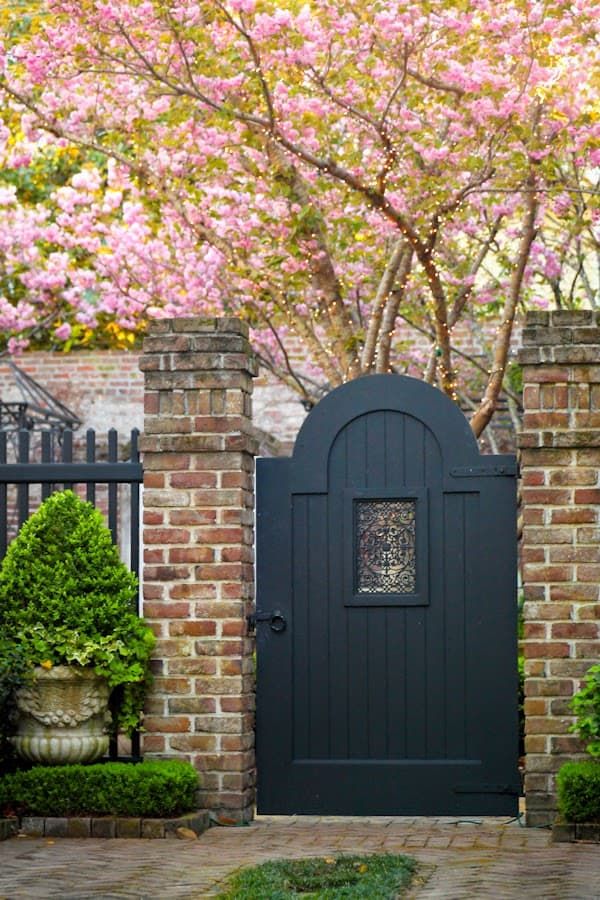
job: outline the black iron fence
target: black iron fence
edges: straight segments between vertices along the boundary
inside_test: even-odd
[[[8,545],[21,526],[42,501],[55,491],[70,488],[95,505],[105,516],[107,524],[124,560],[138,577],[140,565],[140,485],[144,477],[138,448],[139,430],[131,430],[129,441],[123,445],[116,430],[110,428],[105,439],[99,439],[95,431],[89,428],[83,439],[75,438],[72,430],[32,432],[24,429],[15,433],[0,432],[0,559],[4,557]],[[136,733],[132,739],[131,756],[139,757],[139,737]],[[111,742],[111,759],[120,755],[116,735]]]

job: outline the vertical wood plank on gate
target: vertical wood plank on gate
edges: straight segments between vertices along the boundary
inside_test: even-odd
[[[426,644],[427,622],[423,607],[416,606],[406,609],[406,671],[407,679],[406,694],[411,702],[407,705],[406,738],[408,758],[427,758],[427,753],[427,692],[429,675],[426,664],[427,655]],[[411,451],[405,455],[405,478],[407,488],[420,487],[425,484],[425,430],[423,424],[411,418],[407,418],[405,425],[405,435],[406,445]]]
[[[310,660],[309,679],[310,706],[309,710],[310,758],[327,758],[329,754],[329,729],[330,685],[327,677],[330,652],[329,645],[328,599],[329,581],[327,567],[328,544],[327,531],[327,497],[323,495],[308,495],[308,600],[310,623],[310,642],[307,646]]]
[[[293,532],[295,539],[295,545],[292,566],[294,588],[292,617],[294,622],[293,643],[293,656],[297,667],[295,674],[296,681],[293,700],[293,729],[294,753],[297,758],[308,758],[310,754],[310,719],[309,715],[310,703],[310,649],[309,645],[310,627],[308,591],[309,530],[308,525],[308,498],[304,496],[296,496],[293,503]]]
[[[359,759],[368,757],[368,631],[367,620],[368,610],[357,607],[348,610],[348,716],[349,758]],[[343,436],[345,443],[345,488],[364,489],[367,458],[367,435],[365,418],[361,417],[352,422],[345,430]],[[348,527],[353,528],[352,523],[347,523]]]

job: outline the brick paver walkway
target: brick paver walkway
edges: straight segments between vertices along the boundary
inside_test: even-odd
[[[600,846],[591,844],[551,844],[548,830],[528,829],[505,819],[408,818],[404,817],[371,819],[292,817],[262,817],[246,828],[212,828],[196,841],[162,840],[84,840],[15,838],[0,844],[0,900],[60,898],[67,900],[126,898],[168,900],[172,898],[214,898],[227,875],[241,866],[275,858],[308,856],[341,852],[405,852],[416,857],[423,866],[410,895],[411,900],[472,900],[476,898],[560,900],[600,900]]]

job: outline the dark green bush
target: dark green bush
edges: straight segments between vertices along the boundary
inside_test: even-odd
[[[563,819],[570,822],[600,823],[600,761],[590,760],[591,761],[570,762],[561,767],[557,777],[558,797],[558,810]]]
[[[138,722],[149,671],[149,659],[154,643],[153,633],[139,618],[136,610],[137,580],[120,559],[100,512],[69,490],[52,494],[27,521],[10,545],[0,568],[0,633],[23,651],[31,666],[73,664],[93,667],[97,674],[105,676],[111,689],[123,685],[119,722],[122,728],[131,731]]]
[[[199,786],[199,775],[190,763],[173,760],[149,760],[138,764],[112,763],[89,765],[39,766],[9,774],[0,779],[0,813],[3,808],[24,815],[49,816],[84,815],[110,815],[156,817],[175,816],[196,809],[196,793]]]

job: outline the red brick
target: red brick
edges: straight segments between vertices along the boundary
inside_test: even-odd
[[[523,646],[524,652],[524,656],[528,658],[537,659],[564,658],[569,656],[570,650],[568,643],[554,642],[548,642],[538,643],[526,641]]]
[[[184,694],[190,694],[192,691],[192,683],[189,678],[179,677],[155,677],[152,686],[154,692],[159,693],[171,694],[173,693],[181,695]]]
[[[144,487],[151,489],[160,489],[165,487],[165,476],[163,472],[158,472],[144,471]]]
[[[200,581],[219,581],[236,579],[242,577],[242,564],[238,563],[216,563],[197,566],[195,571],[196,579]]]
[[[524,502],[531,505],[541,504],[546,506],[551,505],[559,506],[568,504],[571,500],[571,493],[569,490],[557,488],[523,488],[522,493]]]
[[[190,577],[190,571],[188,567],[180,566],[152,566],[146,565],[144,569],[144,578],[150,581],[165,581],[172,582],[181,579],[186,579]]]
[[[524,702],[524,710],[526,716],[542,716],[547,715],[549,703],[546,699],[530,699],[526,698]]]
[[[532,383],[539,384],[548,382],[553,383],[568,383],[570,379],[570,372],[568,368],[563,368],[552,366],[547,366],[526,366],[524,377],[526,380],[527,384]]]
[[[203,527],[198,530],[198,537],[202,542],[214,544],[239,544],[243,539],[243,532],[241,528],[237,527]]]
[[[544,508],[533,508],[528,506],[523,509],[522,515],[523,523],[526,525],[544,525]]]
[[[521,556],[522,562],[545,563],[546,561],[546,549],[541,546],[537,547],[524,546],[521,552]]]
[[[527,563],[523,568],[524,572],[524,580],[529,583],[572,581],[573,571],[572,567],[564,565],[545,566]]]
[[[537,638],[546,639],[546,624],[542,622],[524,622],[524,635],[525,639],[533,639]]]
[[[600,562],[600,546],[583,546],[579,545],[574,547],[562,545],[549,547],[549,560],[551,563],[558,562],[590,562]]]
[[[164,512],[161,510],[144,510],[143,515],[143,525],[162,525],[164,521]]]
[[[597,517],[596,510],[583,507],[576,509],[570,509],[566,507],[563,509],[553,509],[550,514],[550,520],[553,525],[582,525],[594,523]]]
[[[217,670],[217,661],[215,658],[203,657],[182,657],[169,660],[168,667],[168,671],[169,675],[199,675],[208,676],[215,675]]]
[[[182,548],[169,548],[168,553],[168,558],[171,563],[181,563],[183,562],[190,563],[213,562],[214,558],[214,551],[212,547],[196,545]]]
[[[144,548],[143,557],[145,563],[150,564],[155,564],[164,562],[165,557],[165,553],[162,547],[156,548]]]
[[[189,603],[179,602],[152,602],[145,601],[143,613],[146,618],[161,618],[165,619],[180,618],[189,618],[190,608]]]
[[[217,485],[217,474],[213,471],[190,471],[182,473],[174,473],[170,478],[170,483],[173,488],[215,488]]]
[[[144,727],[147,732],[172,733],[184,733],[191,731],[191,722],[188,717],[180,716],[167,716],[163,717],[153,716],[146,716],[144,719]]]
[[[573,693],[573,680],[564,679],[540,678],[542,679],[527,678],[525,682],[525,695],[533,697],[538,696],[554,697],[561,696],[571,696]]]
[[[217,517],[217,513],[215,509],[186,509],[180,510],[169,510],[169,523],[172,525],[187,525],[194,526],[215,524]]]
[[[575,602],[580,602],[588,600],[594,600],[598,598],[599,589],[597,584],[574,584],[570,585],[567,584],[563,585],[550,585],[550,599],[553,601],[560,601],[569,600]]]
[[[542,411],[530,412],[525,411],[523,418],[523,429],[539,429],[569,428],[569,412],[544,412]]]
[[[246,628],[246,623],[241,621],[224,621],[221,627],[221,632],[224,637],[231,637],[245,634]]]
[[[552,638],[561,638],[574,639],[591,638],[593,639],[598,637],[598,625],[591,623],[570,622],[566,623],[554,623],[551,628],[551,632]]]
[[[528,470],[523,471],[522,480],[522,484],[525,486],[541,486],[546,484],[546,473],[542,470]]]
[[[205,599],[207,594],[206,586],[202,584],[189,583],[176,583],[171,585],[169,589],[169,595],[175,600],[187,598],[194,599]],[[214,585],[209,585],[208,592],[210,596],[215,596]]]
[[[562,719],[552,716],[530,716],[527,720],[527,733],[532,735],[537,734],[544,734],[548,735],[565,734],[568,732],[571,720],[566,718]]]
[[[573,756],[583,751],[583,744],[580,739],[575,736],[560,735],[562,736],[551,737],[551,753],[556,754],[561,753],[569,756]]]
[[[574,502],[577,504],[596,504],[600,503],[600,488],[593,489],[589,488],[587,489],[581,489],[575,490]]]
[[[142,747],[142,753],[164,753],[165,747],[165,736],[158,734],[143,733],[141,737]]]
[[[592,582],[596,584],[600,583],[600,565],[586,565],[582,564],[577,566],[577,580],[583,582]]]
[[[214,621],[200,620],[190,620],[186,621],[178,621],[169,623],[169,634],[175,636],[181,635],[198,636],[210,636],[216,634],[216,625]]]
[[[162,528],[148,528],[144,529],[144,541],[154,544],[166,544],[181,543],[185,544],[189,542],[190,538],[190,532],[184,529],[164,527]]]
[[[187,734],[171,738],[169,742],[171,750],[187,752],[214,752],[217,748],[217,737],[214,735]]]
[[[592,642],[584,641],[578,641],[574,644],[575,650],[575,659],[581,659],[590,660],[590,664],[597,664],[600,653],[600,641],[597,640]]]

